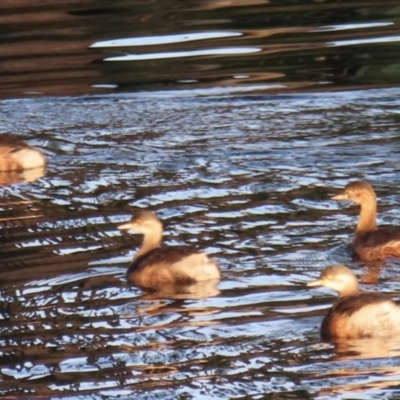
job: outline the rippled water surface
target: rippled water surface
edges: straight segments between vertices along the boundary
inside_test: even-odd
[[[4,28],[0,33],[0,97],[24,97],[29,96],[165,90],[225,87],[231,89],[263,92],[341,90],[400,86],[400,9],[398,0],[373,1],[369,0],[228,0],[115,0],[111,1],[95,0],[3,0],[0,4],[0,23]]]
[[[1,187],[1,255],[0,392],[3,398],[156,399],[245,399],[280,398],[361,399],[399,397],[400,361],[398,343],[363,340],[335,346],[320,342],[319,325],[326,310],[333,301],[333,294],[323,289],[307,289],[304,284],[317,276],[323,267],[340,261],[352,267],[369,291],[376,289],[395,294],[400,290],[398,274],[399,262],[390,260],[383,266],[352,262],[346,250],[357,218],[358,208],[328,200],[351,179],[367,179],[375,188],[379,198],[379,224],[400,224],[399,126],[400,90],[389,90],[266,96],[203,96],[198,92],[169,92],[137,95],[11,100],[0,102],[0,127],[44,149],[49,159],[47,174],[35,182]],[[217,292],[207,297],[207,287],[185,298],[157,298],[125,283],[126,266],[141,240],[137,235],[120,233],[115,227],[140,208],[152,209],[163,219],[166,228],[165,241],[170,245],[188,243],[201,247],[220,261],[223,277]]]

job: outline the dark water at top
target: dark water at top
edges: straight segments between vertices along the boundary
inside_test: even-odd
[[[400,262],[392,259],[379,266],[352,261],[345,249],[353,234],[358,208],[328,200],[350,180],[365,179],[373,185],[379,198],[379,225],[400,225],[400,156],[399,19],[399,1],[167,1],[9,1],[0,2],[0,94],[4,99],[0,103],[0,132],[11,132],[44,150],[50,162],[44,177],[25,175],[26,183],[3,185],[17,178],[0,175],[0,345],[0,396],[5,399],[247,399],[345,399],[400,398],[400,341],[355,340],[335,346],[320,341],[319,324],[334,298],[330,291],[305,287],[327,264],[344,263],[354,270],[366,290],[377,290],[398,296]],[[153,296],[125,283],[126,266],[140,242],[138,235],[122,234],[115,227],[143,207],[154,211],[164,220],[166,244],[195,244],[219,260],[223,276],[217,292],[206,286],[188,296]]]
[[[267,91],[271,92],[344,89],[399,86],[400,81],[399,59],[400,55],[400,9],[398,0],[370,1],[318,0],[314,1],[280,0],[229,1],[223,0],[163,0],[147,1],[115,0],[111,1],[73,0],[63,2],[28,0],[1,1],[0,8],[0,23],[3,28],[0,34],[0,96],[23,97],[36,94],[55,95],[97,93],[103,91],[137,91],[226,87],[233,89]]]

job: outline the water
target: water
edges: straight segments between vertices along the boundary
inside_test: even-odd
[[[346,251],[357,218],[358,208],[328,200],[351,179],[367,179],[379,193],[379,224],[399,224],[398,132],[399,89],[373,91],[267,96],[210,96],[173,92],[90,97],[26,99],[2,101],[0,110],[2,131],[22,132],[21,137],[44,149],[49,159],[47,174],[34,182],[1,188],[1,259],[0,392],[4,398],[63,398],[96,399],[137,398],[145,399],[310,398],[331,399],[397,396],[400,363],[398,342],[354,341],[338,347],[320,342],[318,327],[326,310],[333,301],[333,294],[323,289],[309,290],[304,284],[316,277],[324,266],[343,261],[359,275],[365,289],[399,293],[398,261],[389,260],[384,267],[353,262]],[[166,244],[196,244],[219,260],[224,275],[217,292],[204,297],[207,288],[184,298],[157,298],[125,283],[126,265],[141,240],[137,235],[122,234],[115,228],[139,208],[152,209],[164,220]]]
[[[400,362],[398,341],[360,340],[335,345],[320,342],[318,326],[335,297],[330,291],[305,287],[327,264],[344,263],[355,271],[364,289],[382,291],[398,297],[400,261],[390,260],[383,264],[355,263],[346,251],[359,213],[356,207],[328,200],[350,180],[363,179],[371,183],[379,196],[379,225],[400,225],[399,131],[399,0],[368,1],[182,1],[71,0],[62,2],[13,0],[0,3],[0,96],[0,131],[13,133],[44,150],[49,160],[48,170],[22,176],[0,174],[0,395],[6,399],[245,399],[362,399],[399,397]],[[119,232],[116,227],[141,208],[154,210],[163,220],[167,245],[194,244],[220,261],[223,277],[217,288],[201,284],[188,293],[148,294],[126,283],[125,270],[140,241],[140,236]]]
[[[15,0],[0,2],[0,23],[4,28],[0,34],[0,97],[12,97],[142,91],[210,89],[221,87],[234,90],[280,93],[284,92],[342,90],[400,86],[399,66],[400,14],[398,0],[371,1],[361,0],[327,0],[319,1],[287,0],[230,0],[154,0],[150,2],[135,0],[72,0],[57,2],[46,0]]]

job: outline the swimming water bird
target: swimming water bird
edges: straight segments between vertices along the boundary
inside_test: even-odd
[[[135,230],[143,235],[143,242],[137,253],[135,254],[127,272],[127,279],[140,287],[150,289],[159,289],[166,285],[189,285],[197,282],[220,279],[221,274],[218,264],[204,253],[192,247],[184,246],[160,247],[162,239],[163,227],[159,218],[153,213],[146,211],[140,211],[128,222],[118,227],[121,230]]]
[[[353,250],[356,256],[364,261],[382,260],[389,257],[400,257],[400,228],[377,228],[376,224],[377,210],[377,199],[374,191],[369,183],[361,181],[355,181],[346,185],[344,192],[331,198],[334,200],[348,200],[360,205],[361,209],[359,218],[352,243]]]
[[[332,289],[338,293],[339,297],[324,318],[321,327],[321,336],[323,340],[333,341],[337,339],[351,339],[388,337],[400,335],[400,307],[393,302],[388,295],[376,292],[360,292],[357,279],[350,269],[342,265],[335,265],[327,267],[323,270],[318,280],[306,284],[310,287],[323,286]]]
[[[34,147],[29,145],[20,139],[10,134],[0,134],[0,171],[19,171],[43,167],[46,165],[46,158],[40,150]]]

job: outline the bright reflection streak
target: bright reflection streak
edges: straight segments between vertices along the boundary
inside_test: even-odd
[[[360,45],[365,44],[369,44],[386,43],[399,42],[400,40],[400,36],[393,36],[391,37],[380,37],[372,38],[360,39],[346,40],[330,42],[327,43],[327,46],[337,47],[341,46]]]
[[[236,47],[231,48],[209,49],[188,51],[174,52],[161,53],[139,54],[131,54],[120,56],[109,57],[104,59],[106,61],[140,61],[144,60],[165,59],[174,58],[193,57],[198,56],[221,55],[246,54],[260,52],[261,50],[260,48],[250,47],[242,47],[244,48]]]
[[[134,46],[142,46],[157,45],[175,43],[180,43],[184,42],[202,40],[232,37],[240,36],[243,34],[239,32],[203,32],[201,33],[196,33],[182,34],[159,36],[138,37],[103,41],[96,42],[89,47],[92,48],[117,47]]]
[[[320,32],[339,31],[347,30],[362,29],[378,27],[381,27],[393,25],[393,22],[376,22],[378,23],[373,23],[345,24],[335,25],[323,26],[313,31],[316,32]]]

